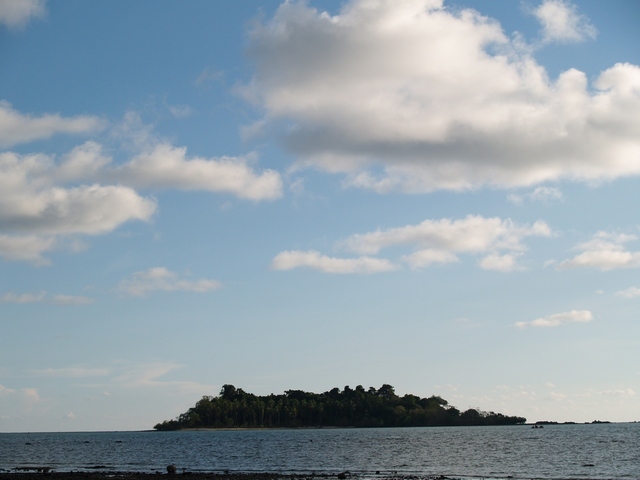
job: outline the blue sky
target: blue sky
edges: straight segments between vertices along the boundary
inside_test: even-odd
[[[636,1],[469,1],[407,0],[188,2],[153,1],[105,2],[23,0],[0,5],[0,431],[145,430],[188,409],[203,395],[215,395],[226,382],[256,394],[393,384],[398,394],[440,395],[460,409],[475,407],[544,421],[640,420],[640,228],[639,201],[640,132],[640,7]]]

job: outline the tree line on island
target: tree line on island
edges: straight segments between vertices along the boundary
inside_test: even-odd
[[[411,394],[397,396],[393,386],[384,383],[378,390],[371,386],[367,391],[360,385],[353,389],[346,385],[342,391],[338,388],[319,394],[296,390],[288,390],[279,395],[257,396],[225,383],[218,396],[204,396],[191,408],[174,419],[155,424],[154,429],[161,431],[197,428],[285,428],[308,427],[391,427],[438,426],[514,425],[526,423],[526,418],[482,411],[471,408],[462,412],[437,395],[424,399]]]

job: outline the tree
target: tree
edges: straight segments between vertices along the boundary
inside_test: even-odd
[[[523,417],[510,417],[497,413],[470,409],[462,413],[439,396],[423,398],[408,394],[398,398],[392,385],[384,384],[378,389],[371,387],[367,390],[359,384],[354,390],[347,386],[341,391],[336,387],[321,394],[312,393],[299,390],[288,390],[282,395],[257,396],[228,384],[224,384],[218,397],[204,396],[190,409],[175,419],[157,424],[154,428],[158,430],[174,430],[201,427],[252,427],[256,426],[279,427],[310,426],[347,426],[370,427],[454,425],[512,425],[526,422]]]

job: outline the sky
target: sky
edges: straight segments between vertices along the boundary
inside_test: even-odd
[[[83,0],[0,0],[0,432],[143,430],[183,413],[204,395],[217,395],[225,383],[262,396],[295,388],[320,393],[336,387],[393,385],[398,395],[441,396],[459,409],[475,408],[548,421],[640,421],[640,30],[640,4],[634,0],[505,0],[185,1],[87,2]]]

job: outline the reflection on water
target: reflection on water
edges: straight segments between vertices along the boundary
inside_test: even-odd
[[[179,470],[217,472],[334,473],[345,471],[375,477],[377,472],[388,474],[442,475],[468,477],[566,479],[640,478],[640,424],[610,424],[606,425],[563,425],[534,429],[527,426],[356,429],[319,429],[235,431],[147,432],[54,433],[0,434],[0,470],[30,465],[49,466],[59,471],[86,470],[141,471],[164,471],[167,464],[175,463]]]

